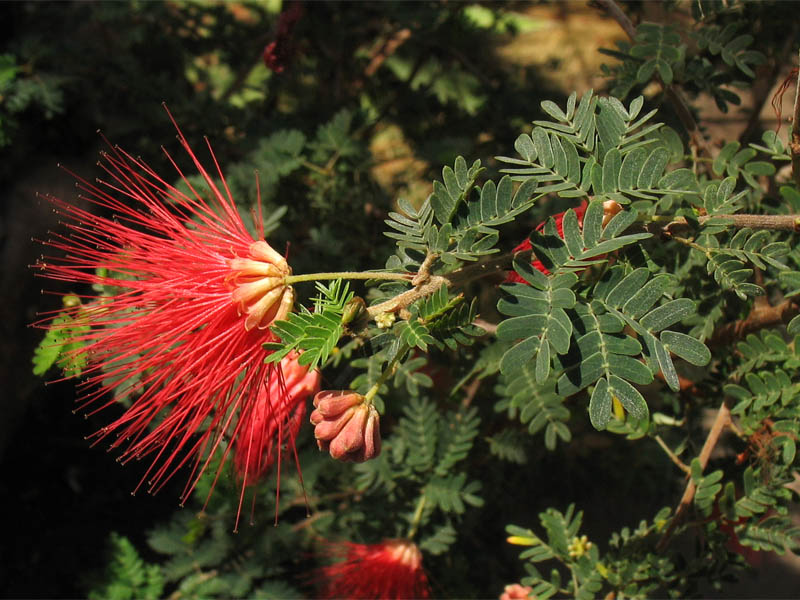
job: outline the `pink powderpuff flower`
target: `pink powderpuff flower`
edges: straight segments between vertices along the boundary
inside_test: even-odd
[[[58,251],[57,256],[43,256],[37,265],[44,277],[107,290],[101,297],[82,296],[82,304],[69,309],[71,317],[91,327],[70,341],[80,343],[89,361],[80,389],[80,410],[92,406],[92,414],[121,400],[131,404],[121,417],[92,436],[94,443],[110,439],[110,449],[122,448],[120,462],[145,459],[152,461],[136,490],[146,481],[148,492],[154,492],[187,463],[193,465],[181,501],[185,501],[214,457],[221,453],[217,477],[238,435],[262,407],[274,366],[263,363],[268,353],[261,346],[276,339],[269,329],[273,321],[285,318],[292,308],[295,294],[284,278],[292,273],[285,259],[265,241],[253,239],[243,223],[210,145],[210,152],[218,182],[204,169],[170,114],[181,144],[206,185],[197,191],[170,156],[166,156],[190,191],[184,194],[140,160],[117,148],[102,154],[100,165],[109,178],[92,183],[77,177],[84,199],[96,207],[98,214],[50,197],[68,232],[54,235],[45,244]],[[272,411],[279,440],[292,419],[288,411]],[[49,318],[36,325],[57,327]],[[117,399],[108,398],[116,388]]]
[[[293,351],[280,361],[280,368],[272,371],[269,376],[268,385],[261,388],[256,407],[246,418],[241,420],[241,430],[235,441],[234,463],[237,473],[246,485],[256,483],[275,461],[279,447],[288,442],[293,445],[306,413],[306,400],[319,391],[321,380],[320,372],[299,364],[299,353]],[[279,435],[278,430],[281,423],[288,424]]]
[[[387,540],[378,544],[370,545],[358,544],[349,542],[329,543],[328,548],[332,555],[343,557],[342,561],[316,570],[314,578],[320,585],[319,597],[327,599],[420,599],[432,597],[427,577],[422,567],[422,554],[415,544],[408,540]]]

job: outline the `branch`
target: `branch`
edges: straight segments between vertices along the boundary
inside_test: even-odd
[[[788,299],[775,306],[767,304],[755,304],[748,316],[744,319],[728,323],[717,329],[707,343],[710,346],[720,346],[729,344],[744,337],[748,334],[763,328],[789,322],[791,318],[800,313],[800,306],[792,299]]]
[[[798,69],[798,80],[796,84],[792,126],[791,135],[790,148],[792,160],[792,166],[793,178],[797,186],[800,187],[800,69]],[[798,55],[800,60],[800,52]]]
[[[451,285],[450,281],[447,277],[435,275],[429,278],[426,283],[413,288],[379,304],[368,307],[367,312],[372,319],[377,315],[382,313],[397,312],[407,307],[419,299],[434,293],[443,285]]]
[[[410,38],[412,33],[410,29],[406,28],[402,28],[389,37],[372,56],[370,61],[364,72],[365,77],[371,77],[380,67],[386,59],[393,55],[402,44]]]
[[[621,9],[614,0],[596,0],[597,4],[601,5],[609,15],[616,21],[631,40],[635,39],[636,31],[635,27],[629,18]]]
[[[767,215],[745,214],[732,214],[730,215],[705,215],[698,217],[699,224],[704,225],[715,219],[724,220],[735,228],[745,228],[800,232],[800,215]],[[657,229],[669,232],[672,228],[688,227],[689,223],[684,217],[658,216],[651,217],[651,222],[646,228],[651,229],[653,225],[658,225]],[[664,226],[659,224],[668,221]]]
[[[702,471],[706,468],[711,454],[725,428],[731,424],[731,418],[730,411],[725,402],[723,401],[698,457]],[[663,551],[667,545],[673,532],[683,519],[693,500],[696,489],[694,481],[689,478],[686,488],[668,528],[663,535],[656,546],[656,551]]]

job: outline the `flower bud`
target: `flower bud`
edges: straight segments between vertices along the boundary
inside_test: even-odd
[[[529,586],[523,586],[520,584],[517,583],[506,585],[503,592],[500,596],[500,600],[523,600],[528,598],[531,596],[533,589]]]
[[[232,288],[231,299],[238,307],[240,315],[245,315],[245,329],[249,331],[255,328],[266,329],[276,320],[285,319],[287,314],[292,310],[294,299],[294,290],[285,284],[285,277],[291,274],[291,269],[286,260],[265,241],[261,240],[250,245],[247,257],[237,257],[228,261],[231,272],[226,279]]]
[[[602,226],[605,227],[610,222],[612,218],[622,210],[622,206],[614,200],[608,200],[603,202],[604,217],[603,215]]]
[[[320,450],[328,451],[334,459],[355,462],[363,462],[379,455],[381,447],[379,423],[379,414],[373,405],[366,402],[365,396],[349,391],[322,391],[317,394],[314,400],[315,409],[310,416],[310,421],[315,427],[315,436]]]

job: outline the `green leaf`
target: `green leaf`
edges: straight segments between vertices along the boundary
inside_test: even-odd
[[[671,331],[662,331],[660,338],[666,348],[681,358],[694,365],[699,366],[703,366],[709,363],[711,359],[711,354],[706,345],[694,338],[685,334]]]
[[[608,380],[608,392],[614,397],[616,397],[630,415],[637,420],[646,420],[649,416],[649,411],[646,402],[641,394],[630,384],[626,381],[615,375],[611,375]]]
[[[346,305],[353,297],[353,293],[349,291],[349,284],[335,279],[328,288],[318,281],[317,288],[321,294],[315,299],[315,310],[314,314],[304,307],[298,312],[290,313],[287,320],[276,321],[270,328],[280,341],[262,344],[264,348],[270,352],[265,359],[266,363],[277,363],[293,350],[304,350],[299,360],[300,364],[308,365],[311,370],[325,362],[330,355],[344,331],[342,321]]]
[[[590,420],[594,428],[598,430],[605,430],[611,417],[613,400],[608,384],[607,379],[599,379],[590,398],[589,409]]]
[[[433,337],[426,326],[419,321],[411,320],[409,321],[401,321],[395,324],[394,329],[398,331],[401,341],[410,348],[418,348],[423,351],[427,351],[427,346],[435,341]]]
[[[439,555],[447,551],[452,544],[457,540],[457,531],[448,523],[437,528],[432,534],[422,538],[419,544],[420,549],[425,551],[433,555]]]
[[[656,308],[640,319],[640,325],[650,332],[657,332],[679,322],[696,311],[695,304],[692,300],[685,298],[679,298],[668,302]]]

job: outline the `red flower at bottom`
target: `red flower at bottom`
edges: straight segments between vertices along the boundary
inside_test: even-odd
[[[422,567],[422,554],[414,543],[407,540],[388,540],[372,545],[357,544],[349,542],[329,543],[331,554],[344,556],[343,561],[317,570],[315,579],[322,584],[319,597],[329,599],[340,598],[363,599],[400,599],[431,598],[431,592],[427,577]]]

